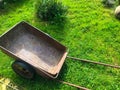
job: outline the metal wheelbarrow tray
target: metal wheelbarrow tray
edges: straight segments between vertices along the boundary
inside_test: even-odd
[[[34,27],[23,21],[22,21],[9,30],[0,37],[0,49],[8,55],[16,59],[16,60],[19,59],[27,63],[32,66],[37,73],[48,77],[55,78],[57,77],[64,62],[67,55],[67,49],[66,47],[62,45],[54,39],[52,38],[47,34],[41,31]]]

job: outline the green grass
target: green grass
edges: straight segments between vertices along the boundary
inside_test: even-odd
[[[1,10],[0,13],[0,35],[10,28],[15,24],[23,20],[28,22],[33,25],[52,36],[54,38],[69,48],[69,56],[72,56],[80,58],[93,60],[116,65],[120,65],[120,21],[116,20],[114,16],[114,8],[105,8],[100,2],[101,0],[63,0],[62,1],[64,5],[68,6],[68,10],[67,19],[65,23],[64,21],[64,25],[52,25],[45,22],[39,21],[35,14],[36,11],[35,6],[36,1],[34,0],[21,0],[23,1],[12,4],[7,4],[5,10]],[[120,70],[97,65],[90,64],[76,61],[73,61],[69,59],[66,59],[65,63],[62,69],[58,78],[59,79],[66,81],[89,88],[93,90],[120,90]],[[6,55],[0,51],[0,74],[4,76],[5,77],[10,78],[16,85],[20,86],[24,90],[77,90],[77,89],[60,83],[56,83],[55,81],[43,78],[40,76],[36,76],[35,80],[33,81],[29,81],[22,78],[17,75],[12,71],[11,66],[11,65],[14,60]]]

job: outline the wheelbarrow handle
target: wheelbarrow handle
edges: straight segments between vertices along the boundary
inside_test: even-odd
[[[66,57],[73,60],[76,60],[84,62],[96,64],[105,66],[115,68],[120,69],[120,66],[108,64],[100,62],[96,62],[91,60],[82,59],[74,57],[68,56]]]

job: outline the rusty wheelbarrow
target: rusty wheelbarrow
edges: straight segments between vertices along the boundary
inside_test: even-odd
[[[120,69],[120,66],[112,65],[99,62],[97,62],[89,60],[77,58],[75,57],[67,56],[68,52],[68,50],[65,46],[61,44],[57,41],[51,37],[47,34],[36,28],[26,22],[22,21],[14,26],[9,30],[2,35],[0,37],[0,49],[5,53],[10,56],[14,58],[15,60],[12,64],[12,68],[15,72],[16,73],[24,78],[29,79],[35,78],[34,77],[36,73],[40,75],[45,77],[54,79],[57,78],[66,58],[66,57],[75,60],[77,60],[90,63],[97,64],[109,67],[117,68]],[[58,82],[69,85],[75,87],[79,89],[85,90],[89,90],[89,89],[73,84],[59,80],[57,80]]]
[[[12,68],[15,72],[16,73],[21,76],[28,79],[32,79],[36,73],[49,78],[57,78],[57,77],[64,62],[68,52],[67,48],[51,37],[47,34],[36,28],[32,26],[26,22],[22,21],[14,26],[9,30],[2,35],[1,34],[0,41],[0,48],[3,52],[12,57],[16,59],[15,60],[12,65]]]

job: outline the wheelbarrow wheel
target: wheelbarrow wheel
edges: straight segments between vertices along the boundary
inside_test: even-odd
[[[15,60],[17,61],[13,62],[12,67],[13,71],[17,74],[24,78],[29,79],[33,79],[35,75],[35,71],[32,67],[32,66],[27,63],[23,61]]]

